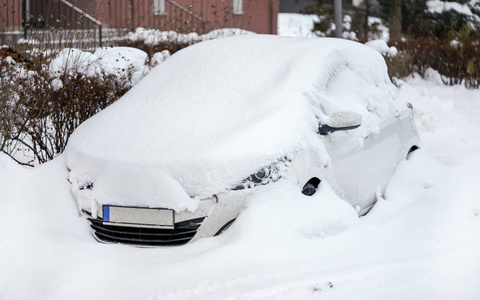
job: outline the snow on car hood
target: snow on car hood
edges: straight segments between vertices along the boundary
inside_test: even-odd
[[[379,129],[379,122],[393,114],[398,114],[400,105],[396,100],[397,91],[388,78],[386,65],[381,55],[374,50],[355,42],[336,39],[314,39],[256,35],[227,38],[200,43],[180,51],[153,70],[117,102],[80,125],[71,137],[67,149],[67,165],[72,172],[70,180],[78,185],[88,181],[95,185],[94,190],[113,190],[99,187],[100,182],[117,182],[117,189],[134,186],[123,182],[155,182],[169,177],[185,190],[185,195],[207,197],[233,186],[247,176],[287,155],[309,148],[317,148],[322,159],[329,160],[328,154],[324,151],[317,132],[319,122],[326,122],[331,114],[337,111],[348,110],[360,113],[363,117],[362,126],[348,133],[358,140]],[[122,201],[122,205],[167,206],[177,210],[196,208],[195,202],[188,203],[189,197],[179,197],[177,188],[173,188],[177,201],[163,202],[152,195],[158,192],[155,188],[149,193],[137,193],[137,197]],[[123,180],[103,180],[123,171]],[[107,203],[108,195],[96,196],[96,201]],[[140,184],[139,189],[149,184]]]

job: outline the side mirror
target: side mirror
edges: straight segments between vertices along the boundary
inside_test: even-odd
[[[351,111],[341,111],[335,113],[331,115],[327,123],[328,124],[320,124],[319,129],[319,134],[324,135],[337,131],[344,131],[353,129],[357,128],[361,125],[362,121],[362,115]]]

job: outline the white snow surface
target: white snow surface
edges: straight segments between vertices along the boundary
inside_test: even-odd
[[[99,59],[99,63],[106,75],[112,75],[125,78],[136,72],[143,72],[147,58],[147,53],[139,49],[131,47],[105,47],[96,50],[94,53]]]
[[[127,174],[141,168],[153,182],[161,181],[154,176],[172,176],[172,182],[178,182],[189,196],[208,197],[236,185],[249,175],[283,157],[308,148],[324,149],[317,136],[318,119],[325,122],[332,113],[343,110],[355,111],[363,116],[363,126],[349,133],[357,139],[378,131],[379,122],[405,108],[403,101],[395,100],[398,91],[388,78],[383,58],[375,51],[356,42],[334,39],[300,39],[272,36],[250,35],[203,42],[180,51],[154,69],[121,99],[77,128],[71,137],[66,151],[68,167],[72,170],[71,182],[93,182],[95,186],[108,182],[117,182],[116,187],[121,190],[125,183],[119,180],[100,180],[116,173],[115,168],[119,167]],[[172,207],[147,193],[145,197],[136,197],[120,204],[165,207],[181,210],[194,205],[180,202],[187,197],[174,197],[178,202]],[[144,180],[133,176],[128,180],[140,181]],[[323,152],[322,159],[328,161],[329,157]],[[90,205],[90,201],[85,199],[85,205]]]
[[[385,40],[372,40],[365,43],[365,45],[374,49],[383,55],[392,57],[397,55],[398,54],[398,50],[397,48],[393,46],[389,47],[386,42]]]
[[[320,22],[318,15],[307,15],[295,13],[279,13],[277,22],[278,24],[278,35],[282,36],[301,37],[316,37],[315,33],[312,31],[314,27],[314,22]]]
[[[55,90],[63,87],[63,84],[58,77],[64,74],[79,74],[87,77],[100,76],[113,76],[120,82],[132,86],[139,82],[150,70],[151,66],[147,64],[148,58],[147,53],[139,49],[130,47],[105,47],[97,49],[94,53],[73,48],[66,48],[59,52],[49,65],[49,69],[50,75],[54,78],[51,83]],[[152,65],[157,65],[170,56],[168,50],[153,54]]]
[[[85,52],[81,50],[73,48],[65,48],[60,51],[57,55],[50,63],[49,67],[49,71],[51,76],[56,77],[66,73],[78,73],[86,76],[91,77],[100,73],[99,67],[97,64],[98,56],[89,52]]]
[[[384,195],[369,214],[357,219],[353,210],[332,193],[328,185],[322,182],[317,197],[303,197],[293,193],[289,181],[264,186],[229,230],[217,237],[203,239],[182,247],[148,249],[97,243],[90,234],[89,223],[79,216],[70,192],[64,155],[36,168],[21,167],[0,152],[0,298],[5,299],[264,299],[451,299],[476,300],[480,294],[480,160],[480,91],[443,85],[434,71],[429,71],[426,81],[416,76],[401,82],[400,98],[412,102],[423,147],[400,164]]]
[[[227,28],[215,29],[208,33],[200,35],[195,32],[184,34],[173,31],[163,31],[156,29],[146,29],[139,26],[134,32],[130,32],[124,37],[122,39],[126,38],[134,42],[141,41],[148,45],[157,45],[163,43],[167,43],[174,42],[191,44],[203,41],[208,41],[208,40],[241,35],[247,35],[256,34],[253,32],[237,28]]]

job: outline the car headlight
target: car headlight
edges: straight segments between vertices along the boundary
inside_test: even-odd
[[[284,172],[287,168],[290,160],[285,157],[274,163],[266,167],[262,168],[255,173],[246,178],[239,184],[231,190],[241,190],[250,188],[261,185],[265,185],[271,182],[275,182],[279,180]]]

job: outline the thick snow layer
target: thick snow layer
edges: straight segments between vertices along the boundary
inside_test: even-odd
[[[314,23],[320,21],[318,15],[306,15],[295,13],[278,13],[278,35],[282,36],[301,37],[313,37],[317,36],[313,33]]]
[[[391,57],[395,56],[399,53],[398,52],[397,48],[393,46],[391,47],[388,46],[385,40],[373,40],[366,43],[364,44],[376,50],[380,53],[385,56],[391,56]]]
[[[400,96],[404,101],[412,102],[414,109],[417,128],[422,133],[420,137],[423,143],[427,144],[427,150],[439,160],[449,165],[451,160],[458,162],[469,158],[476,150],[471,149],[480,149],[480,125],[477,116],[480,106],[480,95],[479,90],[469,90],[462,86],[454,86],[450,87],[444,86],[439,73],[429,68],[426,73],[427,82],[418,75],[408,79],[407,84],[401,81]]]
[[[363,115],[362,127],[349,133],[358,139],[378,130],[379,122],[399,112],[405,105],[395,99],[397,91],[388,78],[383,58],[375,51],[358,43],[335,39],[299,39],[273,36],[251,35],[204,42],[182,50],[154,69],[120,100],[84,123],[71,136],[67,150],[67,164],[72,171],[71,181],[95,183],[102,176],[109,176],[111,166],[121,164],[123,169],[142,168],[156,181],[156,172],[170,176],[183,187],[189,196],[207,197],[236,185],[249,175],[283,157],[307,148],[322,148],[317,135],[319,120],[325,122],[332,113],[343,110],[350,110]],[[135,198],[131,205],[163,205],[150,199]],[[124,185],[121,181],[116,181],[119,189]]]
[[[147,63],[148,58],[147,53],[136,48],[128,47],[107,47],[98,49],[93,53],[77,49],[69,48],[64,49],[49,63],[49,72],[52,77],[59,77],[64,74],[80,74],[88,77],[99,76],[114,76],[118,81],[131,86],[137,83],[150,71],[151,67]],[[153,66],[157,65],[170,56],[168,51],[166,50],[154,54],[152,61]],[[58,78],[54,78],[51,83],[54,89],[57,90],[63,87],[63,82]]]
[[[91,236],[88,222],[79,216],[70,192],[64,155],[34,169],[21,167],[0,153],[0,299],[78,299],[93,298],[116,299],[279,299],[451,299],[476,300],[480,294],[480,185],[480,118],[480,90],[467,90],[461,86],[448,87],[438,82],[433,71],[427,81],[417,77],[407,79],[400,88],[400,96],[412,102],[422,141],[422,149],[400,164],[384,196],[368,215],[359,219],[354,218],[352,209],[332,194],[328,185],[321,185],[318,196],[310,198],[293,195],[288,183],[279,190],[271,191],[274,185],[264,186],[228,231],[217,237],[199,240],[189,245],[179,247],[149,249],[97,243]],[[266,197],[273,192],[276,197]]]
[[[160,170],[146,170],[142,168],[132,166],[125,168],[119,163],[120,166],[114,166],[109,169],[101,171],[95,183],[94,195],[97,202],[107,204],[114,200],[114,205],[132,205],[132,199],[148,199],[148,204],[153,207],[158,207],[158,206],[170,208],[180,211],[187,209],[193,213],[198,207],[198,202],[188,196],[180,184],[170,176],[164,173]],[[96,209],[91,210],[96,212]]]
[[[49,69],[50,74],[54,77],[59,76],[66,73],[78,73],[90,77],[99,74],[100,71],[97,64],[98,56],[89,52],[85,52],[81,50],[73,48],[65,48],[50,62]]]
[[[170,57],[170,52],[167,50],[163,50],[163,51],[155,53],[152,58],[152,63],[153,65],[157,65],[162,62],[166,60],[166,59]]]
[[[279,243],[287,243],[301,242],[305,239],[323,238],[343,232],[352,226],[359,219],[355,209],[336,195],[328,183],[320,186],[318,191],[311,197],[307,197],[300,193],[295,181],[283,180],[261,188],[250,201],[249,206],[236,220],[237,224],[228,235],[233,236],[238,242],[244,238],[249,239],[251,244],[269,246],[273,238]],[[278,209],[272,210],[272,206],[276,206]],[[317,212],[313,215],[306,212]]]
[[[173,42],[191,44],[203,41],[233,36],[256,34],[253,32],[236,28],[225,28],[217,29],[203,35],[199,35],[194,32],[186,34],[182,34],[174,31],[161,31],[157,29],[146,29],[139,26],[134,32],[130,32],[124,37],[135,42],[141,41],[148,45],[157,45],[163,43],[169,43]]]
[[[13,165],[15,165],[15,162],[7,155],[2,152],[0,152],[0,167],[5,167]]]
[[[97,49],[94,53],[99,59],[99,63],[106,75],[113,75],[122,78],[127,78],[129,74],[132,74],[138,71],[143,72],[147,58],[147,53],[139,49],[130,47],[107,47],[105,48]]]

